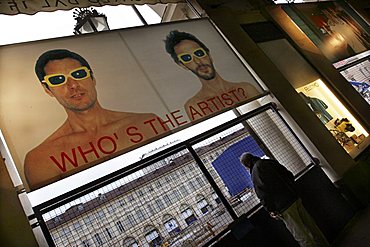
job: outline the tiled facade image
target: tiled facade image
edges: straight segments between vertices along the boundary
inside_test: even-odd
[[[242,153],[248,151],[260,156],[268,156],[262,150],[261,141],[265,144],[273,156],[284,163],[295,174],[301,172],[310,162],[309,156],[282,121],[274,111],[268,110],[216,133],[212,136],[192,144],[191,148],[184,147],[156,161],[146,163],[133,170],[126,170],[119,179],[111,179],[108,185],[98,187],[90,192],[82,192],[78,199],[68,199],[69,203],[61,202],[52,208],[43,211],[42,216],[45,223],[44,231],[48,232],[55,246],[144,246],[202,246],[209,242],[217,239],[218,235],[226,231],[229,225],[244,214],[250,214],[261,206],[255,194],[249,173],[240,163],[239,158]]]
[[[57,246],[159,246],[168,244],[172,246],[197,246],[204,243],[226,227],[232,220],[217,194],[210,185],[189,152],[181,152],[146,168],[130,182],[116,181],[123,184],[113,189],[107,188],[108,192],[102,192],[94,199],[71,206],[64,212],[46,221],[47,226]],[[246,188],[235,196],[231,196],[221,177],[211,163],[230,146],[243,140],[249,134],[243,131],[238,131],[206,146],[196,149],[210,174],[224,195],[240,214],[244,213],[257,204],[252,188]],[[246,205],[240,202],[247,199],[253,201]]]

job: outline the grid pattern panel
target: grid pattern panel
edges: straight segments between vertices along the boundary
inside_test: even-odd
[[[294,174],[296,174],[300,172],[307,166],[312,162],[311,158],[307,152],[302,146],[297,139],[293,134],[279,115],[271,110],[267,110],[266,112],[255,116],[247,120],[248,123],[254,131],[261,139],[266,147],[269,149],[275,159],[285,166]]]
[[[254,191],[249,172],[240,163],[239,158],[242,153],[247,151],[261,157],[267,157],[263,150],[267,150],[275,158],[295,174],[301,172],[311,162],[311,158],[280,116],[269,107],[252,117],[222,131],[215,132],[212,136],[191,146],[202,163],[198,165],[192,155],[185,149],[158,161],[146,163],[136,170],[122,171],[124,177],[96,190],[42,214],[46,226],[56,246],[80,246],[84,247],[105,246],[202,246],[226,229],[233,220],[228,210],[233,210],[237,216],[250,212],[259,206],[259,201]],[[222,204],[224,198],[229,205]]]
[[[260,147],[257,142],[243,125],[239,124],[205,140],[195,145],[198,154],[209,171],[220,189],[238,216],[248,212],[258,205],[259,201],[254,191],[251,179],[250,174],[240,163],[239,158],[242,153],[246,152],[250,152],[260,157],[268,158],[266,154],[263,152],[264,148]],[[310,156],[277,113],[270,109],[246,120],[244,124],[253,130],[265,147],[270,151],[274,158],[284,165],[295,174],[297,174],[302,171],[312,162]]]
[[[84,247],[101,246],[160,246],[167,243],[171,246],[201,246],[227,227],[233,220],[192,157],[186,150],[177,153],[126,176],[110,184],[44,214],[43,218],[56,246],[80,246]]]
[[[241,123],[205,140],[195,145],[194,148],[224,196],[238,216],[248,212],[258,205],[259,201],[254,191],[250,175],[246,168],[240,164],[239,158],[241,154],[248,151],[260,156],[263,157],[265,154]]]

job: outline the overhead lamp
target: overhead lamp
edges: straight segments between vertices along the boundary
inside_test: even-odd
[[[98,13],[95,9],[91,8],[78,8],[73,12],[73,16],[74,18],[77,22],[74,28],[74,34],[78,35],[87,33],[104,31],[109,30],[108,21],[107,23],[107,18],[104,14]]]

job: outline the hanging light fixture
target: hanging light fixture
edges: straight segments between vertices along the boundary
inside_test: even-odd
[[[109,30],[108,21],[107,23],[107,18],[104,14],[98,13],[95,9],[91,8],[78,8],[73,12],[73,16],[74,18],[77,22],[74,28],[74,34],[78,35],[87,33],[104,31]]]

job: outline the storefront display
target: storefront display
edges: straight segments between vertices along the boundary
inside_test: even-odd
[[[370,138],[366,138],[368,134],[364,127],[353,116],[350,112],[350,108],[342,103],[335,93],[330,90],[328,81],[324,81],[322,76],[282,35],[278,35],[278,33],[271,23],[264,23],[264,30],[275,30],[274,35],[265,35],[256,31],[257,29],[251,25],[243,27],[250,36],[251,36],[261,49],[278,68],[279,70],[288,80],[292,86],[330,132],[333,136],[354,159],[365,147],[369,146]],[[366,98],[369,93],[368,80],[365,73],[370,70],[368,64],[369,50],[342,60],[333,64],[338,69],[339,67],[347,71],[342,73],[353,72],[357,70],[351,78],[347,78],[358,90]],[[259,22],[258,26],[262,26]]]
[[[348,153],[350,153],[360,144],[364,142],[368,134],[365,130],[353,116],[334,95],[321,79],[319,79],[295,90],[297,91],[321,121]]]

